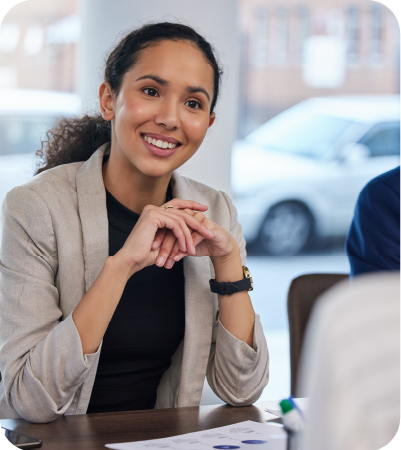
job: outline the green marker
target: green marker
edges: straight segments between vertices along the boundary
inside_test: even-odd
[[[290,433],[297,433],[303,430],[303,420],[298,410],[294,407],[292,402],[288,399],[285,399],[280,402],[280,406],[283,414],[283,420],[284,428]]]

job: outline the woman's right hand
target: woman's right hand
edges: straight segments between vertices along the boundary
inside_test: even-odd
[[[127,239],[124,245],[114,256],[127,271],[127,280],[136,272],[145,267],[155,264],[161,250],[168,256],[176,240],[180,250],[191,255],[195,255],[195,250],[192,236],[192,232],[196,231],[206,239],[210,239],[214,236],[203,224],[183,210],[190,209],[196,211],[206,211],[208,207],[197,202],[177,199],[174,199],[160,207],[149,205],[145,207],[137,223]],[[166,245],[160,246],[160,241],[171,242],[171,249],[166,249]],[[163,261],[157,260],[158,266],[164,266],[164,255],[160,255]],[[174,207],[167,209],[165,207],[166,205]]]

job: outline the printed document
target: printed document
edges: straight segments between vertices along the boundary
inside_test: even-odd
[[[240,423],[235,424],[203,431],[195,432],[173,437],[143,441],[111,444],[106,445],[109,449],[118,450],[239,450],[286,450],[286,434],[282,425],[273,423],[262,423],[250,421],[245,421]]]

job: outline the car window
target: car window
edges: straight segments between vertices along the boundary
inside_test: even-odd
[[[341,118],[308,113],[303,113],[299,114],[283,115],[267,122],[248,136],[246,140],[258,145],[274,150],[289,153],[304,155],[314,157],[322,157],[327,151],[340,137],[352,122]]]
[[[46,131],[50,129],[56,117],[42,116],[0,116],[0,155],[28,153],[33,153],[41,147],[41,141],[46,138]]]
[[[387,122],[389,123],[383,123],[375,126],[359,141],[370,149],[371,157],[395,155],[400,155],[400,126],[399,122]]]

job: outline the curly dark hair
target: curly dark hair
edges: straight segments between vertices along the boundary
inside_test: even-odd
[[[214,92],[211,104],[210,113],[214,111],[219,93],[222,71],[218,63],[212,46],[199,34],[191,27],[177,23],[164,22],[162,23],[147,24],[127,34],[118,44],[107,58],[104,73],[104,80],[110,84],[113,94],[117,96],[121,86],[123,77],[137,62],[143,50],[161,41],[171,40],[175,41],[184,40],[192,43],[201,51],[213,70],[214,78]],[[41,149],[36,152],[37,160],[36,174],[60,165],[74,162],[85,161],[103,144],[111,141],[111,122],[105,120],[99,114],[94,116],[84,115],[83,117],[65,118],[58,121],[53,128],[46,133],[47,139],[42,142]]]

